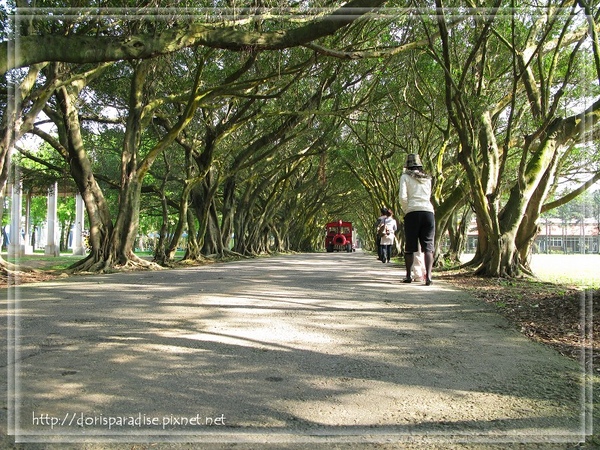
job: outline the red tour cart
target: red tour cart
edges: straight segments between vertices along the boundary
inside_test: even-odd
[[[325,225],[326,234],[325,241],[325,247],[327,252],[340,251],[352,252],[354,250],[353,241],[353,234],[352,223],[339,220],[340,221],[330,222]]]

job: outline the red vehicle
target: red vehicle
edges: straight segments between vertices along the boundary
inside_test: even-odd
[[[353,239],[352,223],[339,220],[339,221],[327,223],[325,226],[326,231],[325,246],[327,252],[340,251],[352,252],[354,250]]]

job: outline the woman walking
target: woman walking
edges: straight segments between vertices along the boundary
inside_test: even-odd
[[[382,259],[381,250],[382,252],[381,243],[381,235],[379,231],[381,225],[387,217],[388,208],[383,206],[380,210],[381,214],[376,221],[375,226],[375,237],[377,253],[377,259],[381,261]]]
[[[380,258],[383,263],[389,263],[390,261],[392,250],[392,245],[394,244],[395,234],[397,230],[397,223],[393,217],[393,212],[388,209],[385,214],[385,218],[381,222],[380,226],[382,230],[380,241]]]
[[[406,279],[402,280],[406,283],[412,282],[411,272],[414,261],[414,253],[419,252],[419,246],[424,255],[424,259],[426,276],[425,281],[426,285],[432,285],[432,274],[435,230],[434,208],[430,200],[432,180],[431,176],[424,172],[420,158],[417,154],[408,154],[406,160],[405,169],[400,179],[399,198],[401,206],[404,212],[405,246]]]

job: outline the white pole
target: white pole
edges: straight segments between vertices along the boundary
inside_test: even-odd
[[[47,241],[45,249],[45,255],[59,256],[59,247],[56,242],[57,241],[56,236],[58,229],[57,207],[58,201],[58,186],[56,182],[53,187],[48,189],[47,216]]]
[[[86,251],[83,245],[83,236],[84,214],[84,204],[83,199],[80,193],[77,193],[75,198],[76,214],[75,224],[74,231],[73,255],[85,255]]]
[[[8,255],[16,257],[25,255],[25,248],[21,234],[22,210],[22,186],[20,182],[12,185],[11,198],[11,213],[10,236],[10,243],[8,247]]]

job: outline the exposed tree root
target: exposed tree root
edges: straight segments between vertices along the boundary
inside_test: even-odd
[[[50,280],[57,276],[52,272],[26,268],[27,269],[18,269],[15,265],[4,261],[5,265],[0,265],[0,288],[4,288],[34,282]]]
[[[526,277],[536,278],[536,276],[535,274],[528,265],[520,264],[519,269],[522,274]]]
[[[184,265],[190,265],[205,264],[214,262],[214,258],[207,257],[203,255],[198,255],[192,258],[184,258],[181,260],[177,262],[177,264]],[[173,260],[172,264],[174,267],[175,263]]]
[[[107,273],[124,271],[143,270],[161,270],[163,267],[154,262],[143,259],[132,253],[125,263],[118,263],[112,258],[102,258],[97,254],[92,253],[82,260],[77,262],[68,268],[65,272],[73,274],[78,273]]]
[[[246,255],[230,250],[225,250],[222,254],[198,255],[186,256],[182,259],[178,261],[172,260],[167,260],[153,259],[153,263],[154,263],[164,268],[171,268],[183,265],[186,266],[202,265],[209,264],[219,261],[235,259],[251,259],[256,257],[256,255]]]
[[[247,255],[236,252],[232,250],[224,250],[223,252],[223,256],[221,257],[231,257],[247,259],[252,259],[256,257],[256,255]]]
[[[5,260],[1,257],[0,258],[0,274],[5,275],[7,275],[12,271],[18,270],[16,265]]]
[[[136,255],[132,254],[128,260],[125,264],[117,264],[113,265],[113,268],[120,271],[139,270],[161,270],[164,268],[157,263],[150,261],[141,258]]]

